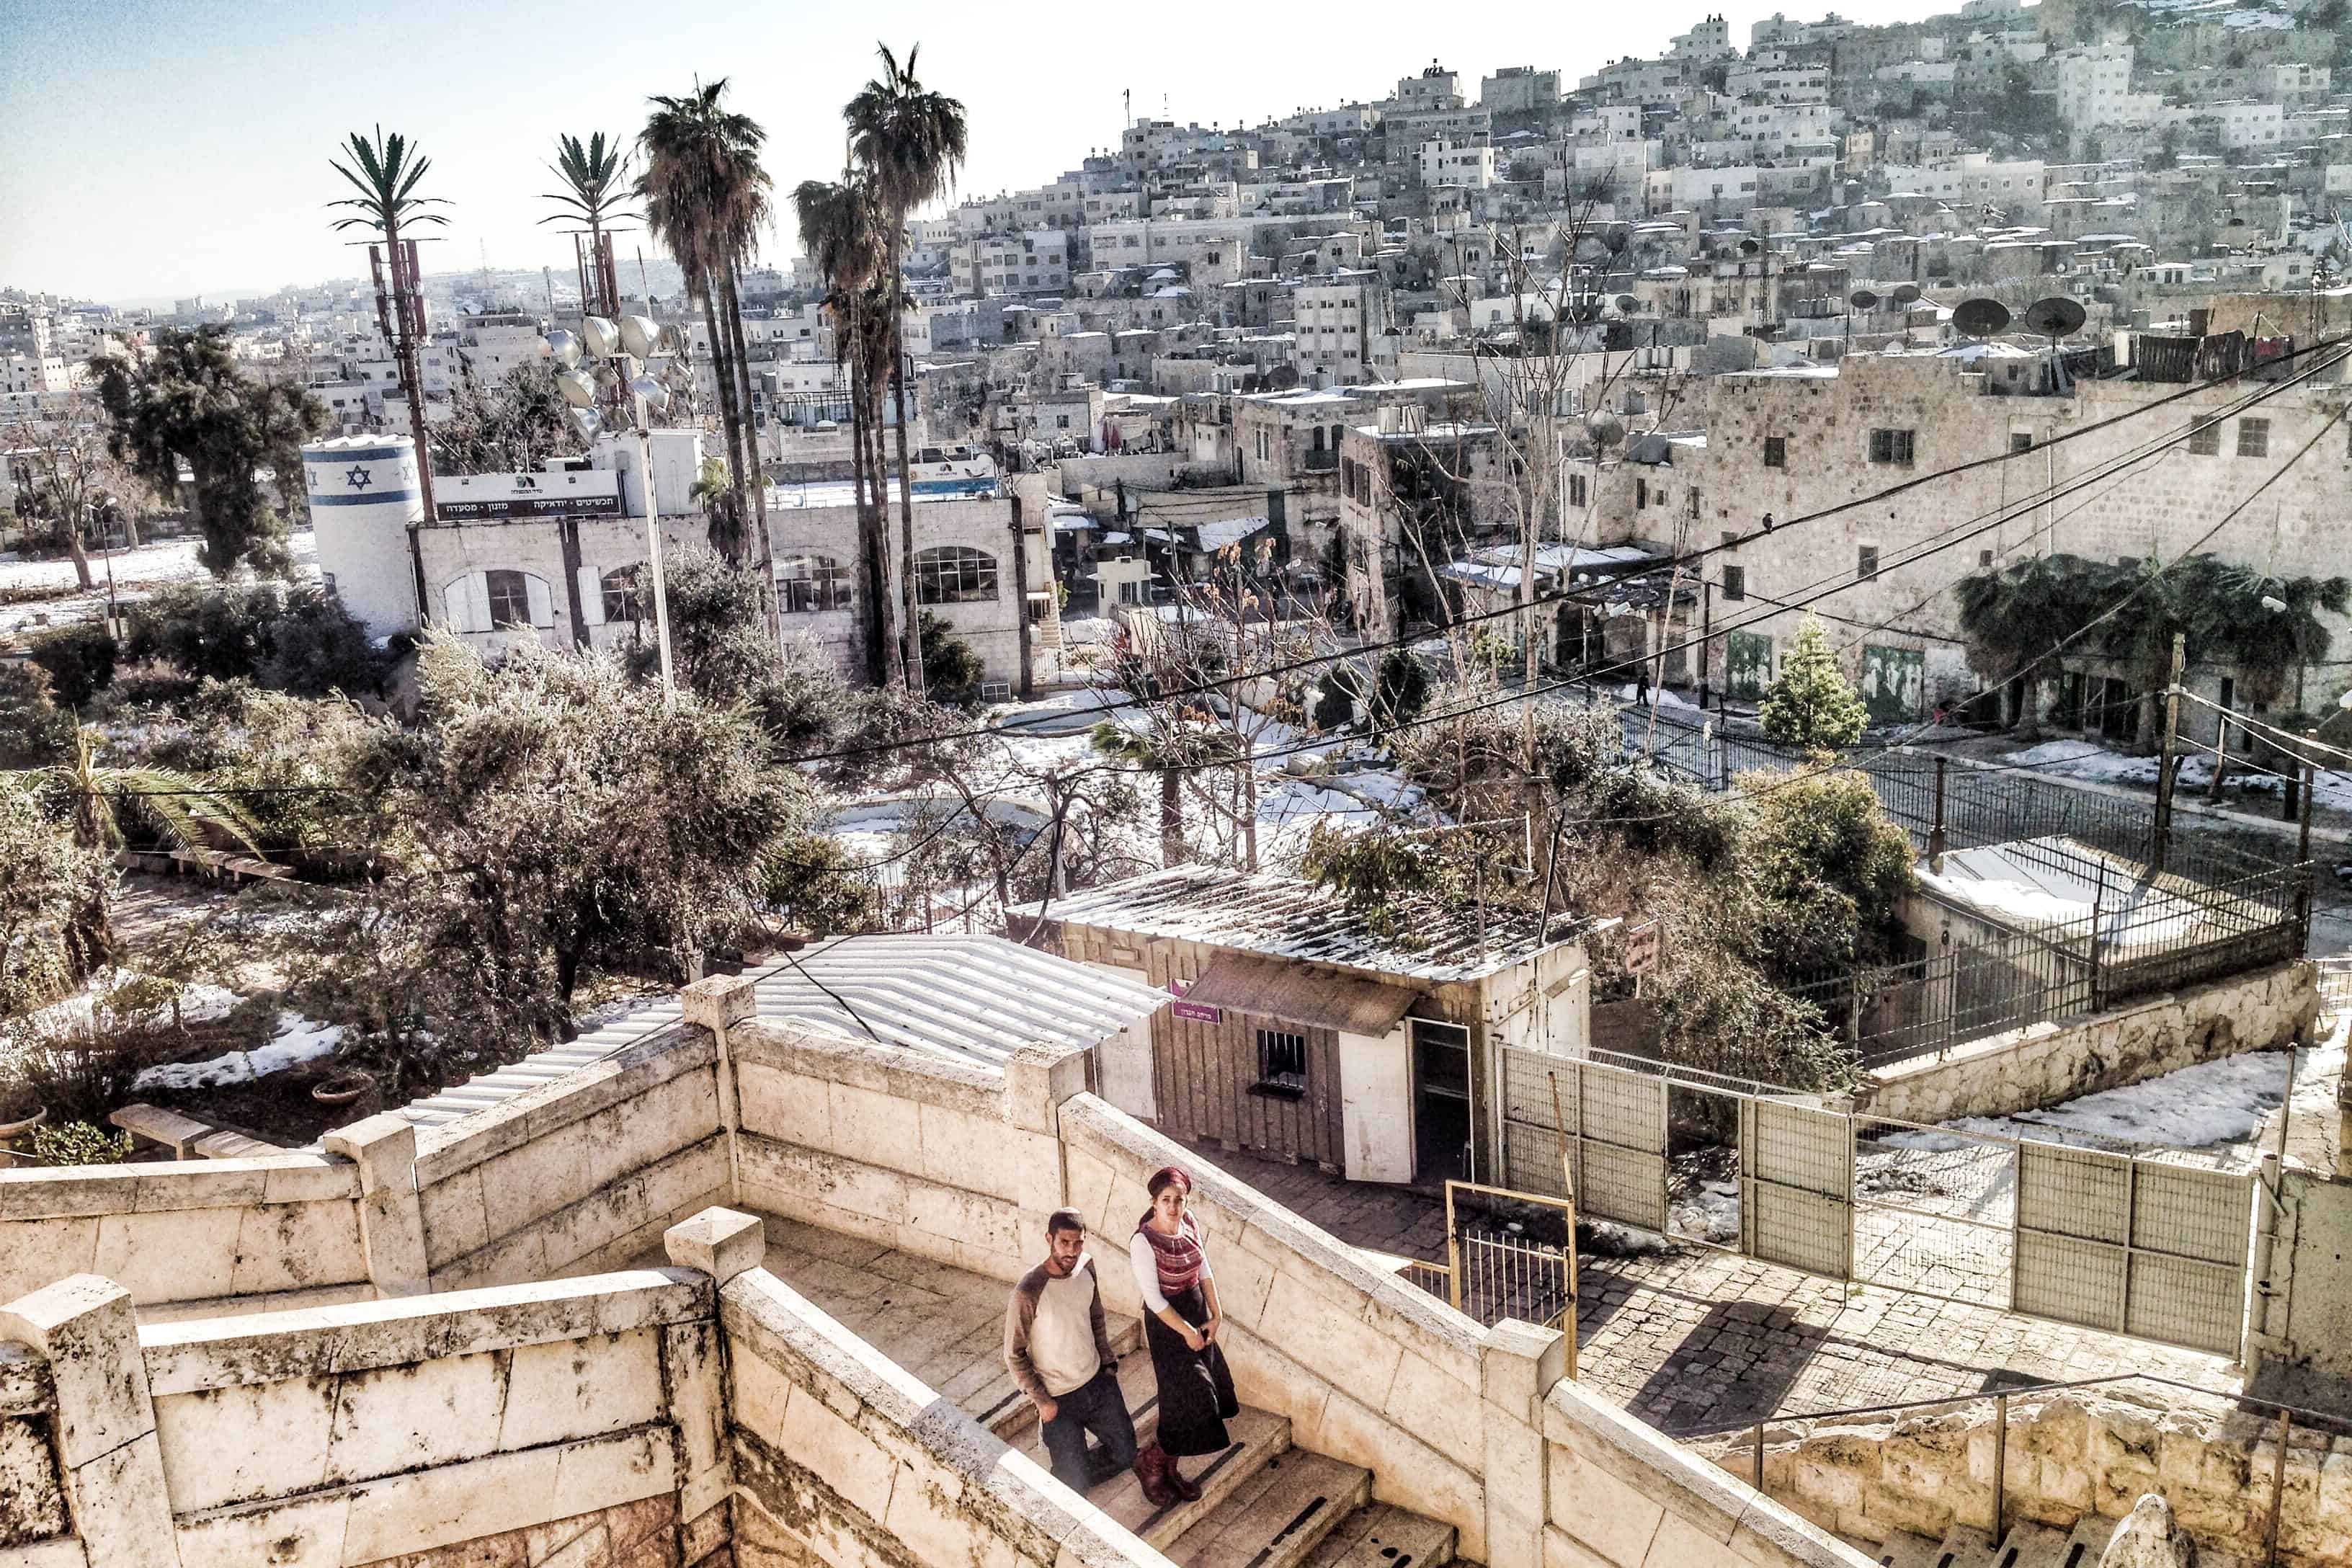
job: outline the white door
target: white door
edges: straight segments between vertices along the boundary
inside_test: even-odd
[[[1402,1184],[1412,1181],[1413,1158],[1410,1062],[1405,1031],[1401,1027],[1378,1039],[1343,1033],[1338,1035],[1346,1173],[1349,1180]]]

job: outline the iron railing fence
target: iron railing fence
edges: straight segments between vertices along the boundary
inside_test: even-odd
[[[1820,1010],[1826,1027],[1842,1035],[1865,1068],[1941,1053],[1957,1045],[2034,1023],[2088,1015],[2131,999],[2288,961],[2304,948],[2309,866],[2276,868],[2220,887],[2204,887],[2168,880],[2120,886],[2113,907],[2036,931],[2012,931],[1906,963],[1807,977],[1786,985],[1787,992]]]

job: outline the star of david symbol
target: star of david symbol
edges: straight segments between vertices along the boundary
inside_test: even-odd
[[[366,489],[371,483],[370,471],[366,467],[355,466],[348,470],[346,477],[346,483],[352,489]]]

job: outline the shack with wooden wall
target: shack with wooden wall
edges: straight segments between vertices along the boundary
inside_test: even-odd
[[[1590,1044],[1590,974],[1579,923],[1561,916],[1541,931],[1535,916],[1449,910],[1427,900],[1401,900],[1374,916],[1298,878],[1188,865],[1011,911],[1013,934],[1027,936],[1040,924],[1066,958],[1140,977],[1176,998],[1152,1018],[1150,1100],[1123,1105],[1177,1137],[1316,1163],[1351,1179],[1389,1183],[1483,1179],[1499,1168],[1499,1046],[1578,1055]]]

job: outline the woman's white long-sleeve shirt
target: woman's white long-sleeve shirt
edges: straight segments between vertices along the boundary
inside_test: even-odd
[[[1155,1252],[1150,1241],[1139,1229],[1131,1236],[1129,1250],[1132,1273],[1145,1310],[1155,1314],[1168,1308],[1169,1302],[1158,1287],[1159,1273]],[[1213,1270],[1204,1256],[1200,1273],[1201,1281],[1205,1282],[1213,1278]]]

